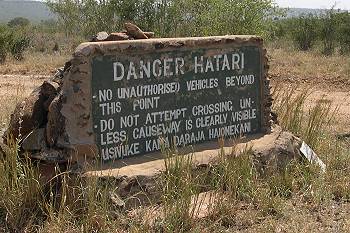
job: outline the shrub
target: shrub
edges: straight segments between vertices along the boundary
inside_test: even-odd
[[[23,52],[29,47],[30,43],[30,42],[29,38],[25,36],[21,36],[17,35],[18,36],[14,37],[10,46],[10,51],[13,57],[17,60],[23,60]]]
[[[9,49],[10,43],[12,40],[13,35],[12,34],[8,29],[6,26],[1,26],[0,24],[0,64],[5,62],[7,54]]]
[[[321,24],[320,39],[322,40],[323,46],[323,54],[328,55],[330,55],[334,53],[336,38],[336,31],[337,25],[336,14],[333,9],[331,9],[327,11],[323,17],[321,17]]]
[[[23,52],[29,47],[30,43],[30,41],[28,37],[24,35],[19,34],[18,32],[5,26],[0,26],[0,64],[5,62],[8,53],[12,53],[10,54],[17,60],[22,60],[23,58]]]
[[[337,32],[337,41],[339,42],[340,48],[340,52],[343,54],[349,53],[350,51],[350,14],[347,12],[343,12],[345,13],[339,13],[337,16],[337,25],[338,23]]]
[[[287,39],[287,38],[292,27],[291,26],[293,19],[275,19],[272,24],[269,33],[269,38],[273,40],[283,39]]]
[[[306,51],[312,48],[317,38],[316,27],[317,29],[317,17],[311,14],[307,14],[309,15],[303,15],[298,18],[295,19],[292,24],[293,24],[291,32],[292,39],[296,45],[298,49],[303,50],[301,51]]]
[[[326,55],[330,55],[334,53],[339,46],[340,53],[345,54],[350,52],[350,12],[342,12],[331,9],[318,16],[310,14],[294,18],[278,19],[273,22],[272,26],[269,30],[270,39],[274,40],[288,37],[294,42],[297,49],[304,51],[310,50],[317,41],[322,45],[322,53]]]
[[[9,21],[7,25],[12,28],[13,27],[25,27],[29,25],[30,23],[30,21],[26,18],[21,17],[17,17],[15,18],[10,21]]]
[[[7,54],[7,41],[3,34],[0,33],[0,64],[5,62]]]

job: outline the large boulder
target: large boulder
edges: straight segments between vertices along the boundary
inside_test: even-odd
[[[302,144],[302,140],[291,133],[283,130],[278,126],[275,126],[274,132],[265,136],[259,140],[255,142],[252,146],[252,151],[254,159],[256,162],[256,166],[259,171],[266,174],[269,172],[284,171],[285,169],[292,160],[298,160],[303,157],[300,150]]]
[[[13,140],[22,139],[28,136],[33,130],[37,128],[41,128],[45,126],[47,122],[47,113],[50,105],[53,99],[54,99],[58,92],[59,85],[55,82],[45,81],[41,86],[37,88],[26,98],[20,103],[16,107],[14,111],[11,115],[11,117],[8,129],[5,132],[3,136],[3,143],[8,144],[11,139]]]
[[[62,107],[62,99],[60,95],[58,95],[51,103],[48,110],[47,120],[46,131],[46,140],[48,144],[49,147],[53,147],[56,145],[59,135],[61,135],[64,129],[64,119],[60,111],[61,111]]]
[[[194,150],[188,154],[183,154],[178,156],[185,156],[184,161],[191,160],[193,164],[193,170],[197,171],[204,169],[205,171],[218,165],[224,156],[228,157],[233,156],[247,156],[247,152],[253,157],[254,165],[260,174],[264,176],[278,172],[283,172],[292,161],[303,159],[300,149],[303,141],[291,133],[283,130],[280,126],[275,125],[270,133],[263,135],[251,135],[241,139],[233,144],[228,142],[228,144],[224,143],[215,147],[212,142],[204,143],[203,147],[204,149]],[[156,203],[159,198],[160,189],[158,182],[159,175],[167,170],[163,155],[150,156],[148,160],[142,157],[128,158],[123,161],[124,165],[120,164],[116,167],[108,167],[104,169],[99,169],[85,172],[85,176],[95,176],[99,177],[107,182],[112,182],[116,181],[117,193],[122,199],[126,200],[125,204],[126,208],[133,207],[140,205],[147,205],[150,203]]]

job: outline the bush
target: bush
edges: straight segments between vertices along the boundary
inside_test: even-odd
[[[321,17],[321,24],[320,39],[322,40],[323,46],[323,54],[328,55],[330,55],[334,53],[336,40],[336,31],[337,25],[336,14],[333,9],[329,9],[323,17]]]
[[[0,35],[0,64],[5,62],[7,54],[7,40],[3,34],[1,32]]]
[[[12,35],[7,28],[8,27],[2,26],[0,24],[0,64],[5,62],[11,41],[12,41]]]
[[[29,47],[30,43],[30,41],[28,37],[24,36],[17,36],[15,37],[14,37],[10,46],[10,51],[13,57],[17,60],[23,60],[23,52]]]
[[[331,9],[320,15],[302,15],[299,17],[294,18],[278,19],[274,20],[272,26],[269,30],[270,39],[274,40],[283,38],[284,39],[290,38],[296,45],[297,49],[305,51],[310,50],[317,41],[322,45],[322,53],[326,55],[332,55],[338,47],[341,54],[345,54],[350,52],[350,13],[348,12],[337,11],[333,9]]]
[[[10,21],[9,21],[7,25],[12,28],[13,27],[25,27],[30,25],[30,21],[26,18],[21,17],[17,17],[15,18]]]
[[[343,13],[339,13],[337,19],[338,17],[337,24],[338,22],[337,33],[337,41],[338,41],[340,46],[340,50],[341,54],[346,54],[350,52],[350,14],[347,12]]]
[[[19,33],[16,31],[5,26],[0,26],[0,64],[5,62],[8,54],[9,53],[17,60],[22,60],[23,58],[23,52],[29,47],[30,43],[30,41],[28,37]]]
[[[292,27],[291,26],[291,21],[292,23],[293,19],[278,19],[278,18],[274,20],[268,33],[269,35],[269,39],[274,40],[283,39],[287,39],[290,33],[289,33]]]
[[[292,21],[292,25],[291,36],[298,49],[305,51],[311,49],[317,39],[317,34],[316,30],[317,26],[317,17],[311,14],[307,14],[309,15],[303,15],[296,19]]]

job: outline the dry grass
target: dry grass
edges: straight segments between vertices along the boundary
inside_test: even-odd
[[[77,35],[73,37],[67,37],[65,33],[55,32],[41,32],[37,30],[32,30],[24,33],[31,39],[30,47],[24,54],[24,61],[16,61],[12,56],[8,55],[5,64],[0,64],[0,75],[5,74],[30,75],[49,75],[55,72],[57,68],[64,66],[65,62],[70,58],[75,49],[80,43],[86,41]],[[57,43],[59,52],[52,50]]]
[[[49,54],[37,52],[30,52],[32,53],[27,52],[24,56],[26,58],[22,61],[17,61],[10,57],[4,64],[0,64],[0,74],[8,74],[31,75],[47,75],[54,74],[58,68],[64,66],[65,62],[70,58],[70,55],[64,54]]]
[[[32,76],[2,76],[0,80],[0,110],[1,108],[0,115],[0,131],[7,126],[11,112],[13,111],[17,103],[18,103],[31,93],[34,88],[40,85],[43,81],[42,77]]]
[[[292,48],[291,45],[284,45],[280,48],[272,47],[268,48],[270,59],[270,75],[273,81],[279,82],[281,81],[292,84],[297,84],[307,86],[315,86],[320,87],[325,90],[339,90],[346,91],[350,90],[350,57],[341,55],[325,56],[316,51],[306,52],[298,51],[291,49],[285,49],[288,48]]]

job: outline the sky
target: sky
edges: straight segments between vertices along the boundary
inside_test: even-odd
[[[277,4],[281,7],[286,7],[305,8],[331,8],[334,3],[336,3],[336,8],[342,8],[340,9],[350,10],[350,0],[275,0]]]

